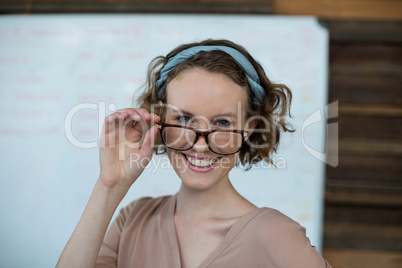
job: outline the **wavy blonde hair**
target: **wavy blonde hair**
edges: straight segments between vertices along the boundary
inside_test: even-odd
[[[248,85],[247,79],[245,74],[238,63],[229,55],[223,51],[215,50],[207,52],[203,51],[199,52],[195,56],[180,63],[171,71],[168,74],[165,84],[166,85],[181,72],[190,68],[202,68],[208,71],[225,74],[237,84],[241,86],[247,90],[248,100],[249,106],[246,118],[253,116],[260,119],[257,123],[255,130],[250,136],[239,152],[239,162],[248,170],[255,164],[263,160],[273,165],[272,156],[277,150],[279,144],[281,131],[288,132],[294,131],[286,120],[290,113],[290,107],[292,99],[292,94],[290,89],[286,85],[273,83],[269,80],[260,64],[248,53],[246,49],[239,45],[227,40],[215,40],[209,39],[204,41],[182,45],[176,48],[165,57],[161,55],[152,60],[148,68],[147,79],[143,87],[144,91],[135,102],[137,107],[145,108],[149,111],[161,101],[166,104],[166,86],[161,97],[157,99],[156,87],[155,85],[160,76],[160,71],[166,64],[170,58],[174,57],[178,53],[193,46],[225,46],[234,48],[241,52],[250,62],[254,67],[258,74],[260,80],[260,84],[265,91],[266,95],[261,105],[257,107],[252,101],[251,91]],[[154,151],[158,154],[166,152],[165,148],[158,137]]]

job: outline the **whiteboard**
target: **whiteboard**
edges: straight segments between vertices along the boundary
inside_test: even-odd
[[[0,267],[53,267],[79,219],[99,174],[98,150],[99,122],[116,109],[130,107],[133,94],[139,96],[138,88],[144,83],[149,62],[158,55],[165,55],[179,44],[211,38],[225,38],[241,44],[259,61],[272,81],[286,84],[293,90],[292,122],[296,129],[296,133],[283,135],[281,146],[274,158],[277,168],[262,163],[246,173],[239,167],[231,171],[230,178],[237,190],[257,206],[268,206],[279,210],[304,226],[312,243],[320,250],[322,237],[324,176],[325,163],[312,153],[325,154],[325,120],[316,120],[306,126],[312,114],[323,113],[327,101],[328,33],[313,17],[208,15],[13,15],[0,17],[0,208],[2,216],[0,222]],[[119,208],[142,196],[157,196],[176,193],[181,183],[165,156],[156,156],[129,192]],[[72,126],[71,136],[65,132],[65,124]],[[77,143],[86,144],[87,149],[77,147]]]

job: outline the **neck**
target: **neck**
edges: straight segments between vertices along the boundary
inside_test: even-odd
[[[182,183],[181,187],[177,195],[176,210],[175,214],[185,217],[190,217],[194,219],[201,218],[221,217],[226,215],[230,215],[238,205],[244,202],[244,198],[235,190],[228,178],[220,181],[217,185],[206,190],[190,189]]]

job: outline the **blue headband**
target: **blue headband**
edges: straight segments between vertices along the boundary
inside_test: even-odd
[[[237,50],[233,48],[224,46],[195,46],[182,51],[173,57],[169,59],[167,63],[162,69],[160,73],[160,78],[156,82],[156,90],[158,99],[162,98],[164,84],[167,78],[168,73],[174,69],[178,64],[189,58],[191,58],[199,52],[202,51],[207,51],[220,50],[225,52],[234,58],[238,62],[242,69],[245,73],[251,90],[253,94],[253,103],[258,106],[262,104],[265,97],[265,90],[261,87],[259,78],[257,72],[253,66],[244,55]]]

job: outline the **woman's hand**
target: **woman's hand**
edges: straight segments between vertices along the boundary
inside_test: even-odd
[[[58,268],[71,267],[94,267],[105,234],[112,217],[118,206],[130,187],[143,171],[145,167],[150,161],[152,156],[154,140],[158,130],[156,125],[147,130],[149,123],[158,122],[161,118],[143,109],[136,109],[128,108],[119,110],[105,118],[100,139],[100,175],[82,216],[76,228],[61,255],[56,267]],[[144,135],[142,145],[141,140]]]
[[[126,108],[117,111],[105,118],[100,139],[100,175],[99,179],[102,184],[108,188],[112,189],[116,187],[122,187],[127,190],[141,174],[146,166],[150,161],[152,157],[154,141],[159,129],[155,125],[147,130],[149,123],[154,123],[160,120],[159,116],[149,113],[146,109],[140,108],[141,109]],[[142,145],[141,140],[144,135]]]

